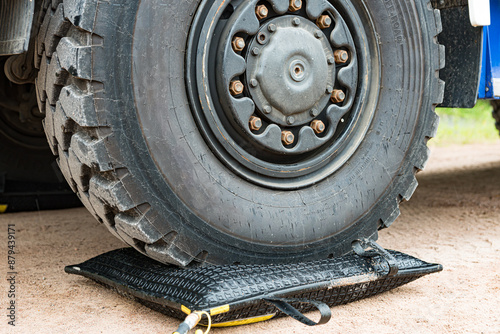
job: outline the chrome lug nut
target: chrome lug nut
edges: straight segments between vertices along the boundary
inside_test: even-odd
[[[325,29],[330,27],[332,23],[332,19],[327,15],[322,15],[316,20],[316,24],[322,29]]]
[[[324,132],[326,128],[325,124],[322,121],[318,120],[313,120],[310,125],[310,126],[316,134],[320,134]]]
[[[341,90],[333,90],[332,94],[331,95],[331,101],[334,103],[339,103],[344,101],[345,97],[345,93]]]
[[[335,62],[338,64],[342,64],[347,62],[349,58],[347,51],[343,50],[336,50],[334,53]]]
[[[246,44],[245,43],[244,39],[240,37],[235,37],[232,42],[232,47],[235,52],[239,52],[243,50],[244,49]]]
[[[257,131],[261,129],[262,125],[262,121],[259,117],[253,116],[251,116],[249,122],[249,126],[252,131]]]
[[[302,1],[300,0],[290,0],[289,9],[289,11],[294,12],[300,10],[302,6]]]
[[[255,12],[258,19],[261,20],[267,17],[269,12],[268,13],[268,8],[264,5],[259,5],[258,7],[257,5]]]
[[[230,88],[229,86],[230,92],[233,96],[243,93],[244,87],[244,85],[239,80],[235,80],[230,83]]]
[[[283,131],[282,132],[281,139],[284,145],[290,145],[294,143],[294,138],[295,140],[293,133],[290,131],[285,130]]]

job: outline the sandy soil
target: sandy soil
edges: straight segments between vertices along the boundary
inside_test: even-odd
[[[440,148],[435,148],[427,170],[419,175],[420,186],[411,201],[401,206],[402,215],[390,229],[381,232],[380,243],[385,247],[407,252],[430,262],[437,262],[444,265],[444,271],[427,277],[387,293],[347,305],[332,309],[333,317],[330,323],[324,326],[309,328],[286,318],[232,329],[214,330],[213,333],[470,333],[500,333],[500,142],[495,144]],[[0,281],[0,333],[172,333],[179,321],[155,312],[117,295],[86,279],[67,275],[62,271],[65,265],[78,263],[101,253],[123,246],[83,209],[60,211],[0,215],[0,253],[2,277],[6,271],[7,224],[15,224],[17,231],[17,319],[15,329],[7,325],[7,280]]]

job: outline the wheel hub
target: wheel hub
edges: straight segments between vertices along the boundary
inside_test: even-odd
[[[263,25],[249,46],[250,51],[247,55],[247,78],[250,95],[261,115],[265,117],[270,121],[282,126],[301,125],[314,120],[312,109],[321,110],[327,105],[330,95],[327,90],[328,86],[334,87],[335,79],[335,62],[327,62],[333,55],[333,51],[327,40],[327,38],[315,24],[298,16],[292,15],[275,18]]]
[[[344,164],[354,152],[368,128],[371,113],[361,113],[362,102],[367,93],[367,83],[371,80],[369,51],[364,45],[366,39],[365,32],[350,9],[339,3],[342,14],[328,1],[306,0],[293,2],[282,0],[260,0],[238,1],[213,0],[200,7],[190,32],[186,62],[188,91],[195,118],[209,146],[225,165],[244,178],[263,186],[282,189],[295,189],[314,184],[329,176]],[[358,34],[354,40],[352,30]]]

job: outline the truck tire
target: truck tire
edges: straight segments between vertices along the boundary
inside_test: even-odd
[[[493,108],[492,114],[494,118],[495,122],[495,125],[497,129],[500,133],[500,101],[498,100],[493,100],[492,99],[491,104]]]
[[[423,168],[428,158],[426,143],[435,133],[438,120],[433,108],[443,100],[444,84],[437,76],[444,63],[444,51],[435,38],[441,30],[439,11],[432,8],[428,0],[396,1],[337,0],[329,2],[310,0],[297,1],[281,0],[256,1],[188,0],[165,5],[162,1],[124,1],[67,0],[49,1],[37,42],[37,92],[40,109],[46,112],[45,131],[64,175],[89,211],[118,237],[155,260],[181,266],[207,264],[300,262],[348,253],[354,240],[364,237],[376,239],[378,229],[390,226],[399,214],[399,203],[410,198],[417,185],[415,173]]]
[[[42,126],[42,115],[38,111],[33,84],[20,85],[13,84],[8,80],[3,71],[4,64],[7,57],[0,57],[0,196],[0,213],[9,212],[60,209],[81,206],[80,202],[68,186],[57,166],[55,159],[48,146]]]

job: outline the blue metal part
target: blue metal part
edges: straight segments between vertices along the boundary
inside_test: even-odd
[[[478,99],[491,99],[495,98],[493,94],[493,78],[496,78],[500,80],[500,0],[490,0],[491,20],[491,25],[484,28],[482,64],[480,82],[478,94]]]

